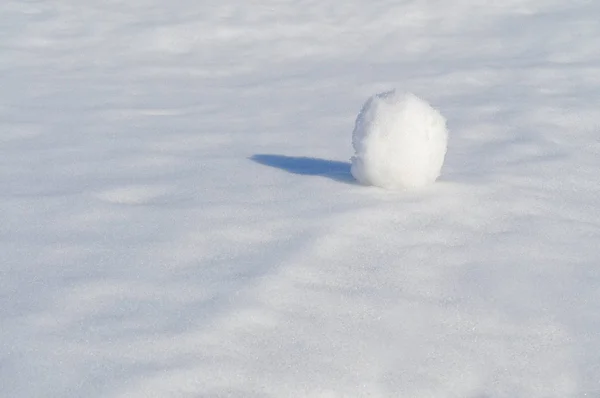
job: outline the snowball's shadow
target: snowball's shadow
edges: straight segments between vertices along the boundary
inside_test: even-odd
[[[351,174],[350,169],[350,163],[309,157],[294,157],[282,155],[266,154],[256,154],[249,158],[254,162],[286,171],[293,174],[312,176],[321,176],[329,178],[336,181],[351,184],[356,184],[355,180]]]

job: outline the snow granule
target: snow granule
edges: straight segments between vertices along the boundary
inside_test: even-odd
[[[439,175],[446,153],[448,135],[445,118],[425,101],[410,93],[400,93],[394,90],[373,96],[365,103],[356,120],[353,135],[353,146],[356,154],[352,157],[351,173],[360,183],[391,189],[405,189],[418,188],[434,182]]]

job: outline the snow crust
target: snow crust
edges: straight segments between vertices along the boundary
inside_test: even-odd
[[[346,0],[170,0],[2,0],[0,16],[0,398],[600,398],[600,111],[600,1],[530,0]],[[422,95],[446,116],[452,129],[443,169],[443,180],[417,191],[370,189],[356,184],[351,172],[350,129],[365,98],[394,86]]]
[[[410,93],[402,93],[394,90],[373,96],[364,105],[356,120],[352,140],[355,154],[352,158],[351,174],[361,183],[390,189],[419,188],[434,182],[439,175],[446,153],[448,135],[445,118],[425,101]]]

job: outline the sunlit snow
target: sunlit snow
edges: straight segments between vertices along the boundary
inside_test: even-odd
[[[0,396],[10,398],[361,398],[575,398],[600,396],[600,25],[599,1],[517,0],[368,0],[218,0],[3,0],[0,15]],[[429,182],[420,189],[384,189],[359,183],[352,175],[352,134],[358,113],[368,97],[394,89],[415,94],[447,119],[448,141],[439,177],[430,184],[440,162],[441,145],[426,167],[392,173]]]

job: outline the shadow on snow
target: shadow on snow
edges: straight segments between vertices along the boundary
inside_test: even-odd
[[[345,162],[322,159],[318,158],[304,157],[295,157],[282,155],[268,154],[256,154],[249,158],[255,162],[264,165],[280,169],[290,173],[309,176],[320,176],[329,178],[336,181],[350,184],[354,184],[355,180],[351,174],[350,169],[351,166],[349,162]]]

